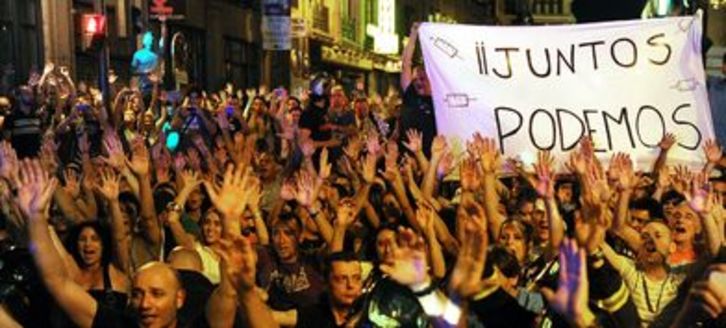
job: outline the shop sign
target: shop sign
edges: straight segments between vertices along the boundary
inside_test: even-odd
[[[369,36],[373,37],[374,41],[374,52],[381,54],[397,54],[399,50],[399,38],[395,31],[396,18],[395,14],[396,0],[378,0],[378,24],[376,25],[368,24],[366,31]]]
[[[262,21],[263,50],[291,50],[291,23],[290,12],[291,14],[290,0],[263,0],[262,5],[263,14]]]

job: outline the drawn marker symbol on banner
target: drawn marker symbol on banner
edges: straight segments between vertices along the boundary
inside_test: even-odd
[[[688,19],[683,19],[678,22],[679,29],[683,32],[687,32],[689,30],[695,19],[693,18],[686,18]]]
[[[448,105],[449,108],[468,108],[471,102],[473,102],[477,98],[471,97],[467,94],[463,93],[450,93],[445,96],[444,102]]]
[[[459,50],[453,45],[448,41],[442,38],[438,37],[430,37],[430,39],[433,43],[433,45],[447,56],[451,58],[457,58],[461,60],[465,59],[459,54]]]
[[[695,78],[691,78],[689,79],[684,79],[679,81],[674,84],[671,88],[682,92],[691,91],[695,90],[698,87],[699,83]]]

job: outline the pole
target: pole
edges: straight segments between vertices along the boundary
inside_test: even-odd
[[[107,113],[110,113],[110,95],[108,73],[108,64],[109,58],[107,37],[104,37],[101,41],[101,46],[100,46],[97,54],[99,65],[98,85],[101,91],[103,101],[103,105]],[[96,0],[94,4],[95,12],[100,14],[106,17],[106,5],[105,0]],[[105,24],[104,29],[104,35],[108,36],[108,24]]]

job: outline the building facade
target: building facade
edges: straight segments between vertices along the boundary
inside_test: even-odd
[[[139,44],[139,36],[148,26],[159,35],[159,22],[147,14],[150,6],[160,1],[174,8],[175,13],[185,18],[168,21],[169,32],[165,56],[166,87],[195,83],[211,88],[217,88],[229,81],[242,88],[265,84],[272,87],[281,85],[293,88],[305,87],[310,74],[319,71],[331,72],[350,89],[364,86],[368,92],[385,93],[389,87],[396,87],[401,66],[400,54],[406,42],[409,29],[413,22],[426,21],[473,24],[520,24],[525,18],[536,24],[558,24],[575,22],[570,10],[571,0],[291,0],[292,49],[284,51],[266,51],[262,49],[261,19],[264,0],[105,0],[108,20],[110,66],[123,80],[129,77],[131,57]],[[80,15],[95,10],[94,5],[100,0],[0,0],[0,46],[10,51],[0,52],[0,68],[14,72],[12,82],[19,83],[26,80],[31,71],[42,69],[43,62],[52,61],[58,65],[69,66],[77,79],[93,81],[98,74],[97,55],[84,49],[80,32]],[[726,9],[709,9],[707,33],[714,44],[709,55],[708,68],[717,72],[726,43]],[[530,17],[523,17],[524,10]]]

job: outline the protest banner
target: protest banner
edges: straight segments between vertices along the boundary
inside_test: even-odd
[[[625,152],[631,155],[640,169],[647,169],[658,154],[658,144],[665,133],[674,133],[678,140],[669,154],[671,164],[701,165],[705,162],[701,147],[705,140],[714,137],[701,56],[701,14],[695,16],[576,25],[501,27],[423,23],[418,31],[427,74],[431,83],[438,133],[459,140],[459,145],[477,132],[496,139],[505,156],[520,157],[525,163],[533,161],[538,150],[551,150],[556,156],[576,147],[582,135],[591,135],[600,159],[607,160],[613,152]]]

